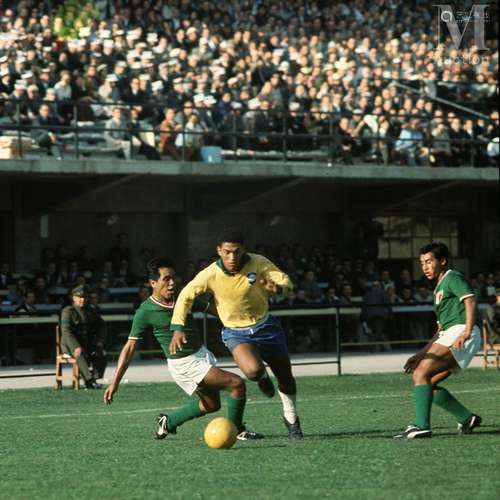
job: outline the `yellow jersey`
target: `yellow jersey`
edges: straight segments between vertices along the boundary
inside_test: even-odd
[[[214,304],[222,324],[226,327],[235,328],[245,328],[256,324],[268,315],[269,306],[268,302],[269,293],[261,283],[262,278],[271,280],[282,288],[282,295],[286,295],[294,286],[287,275],[265,257],[257,254],[248,253],[243,256],[244,262],[239,271],[231,273],[225,269],[220,259],[198,273],[193,280],[186,285],[177,298],[171,322],[171,329],[182,331],[194,300],[197,296],[208,293],[213,296]]]

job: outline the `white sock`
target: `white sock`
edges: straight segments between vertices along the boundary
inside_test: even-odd
[[[283,410],[284,416],[289,423],[291,424],[295,423],[297,419],[296,404],[296,395],[289,395],[285,394],[278,390],[279,395],[282,401],[283,406]]]

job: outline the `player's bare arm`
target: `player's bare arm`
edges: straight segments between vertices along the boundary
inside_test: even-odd
[[[128,368],[130,362],[135,352],[137,345],[137,339],[128,339],[127,343],[123,347],[119,357],[118,364],[112,381],[106,389],[104,393],[104,403],[108,405],[112,404],[113,396],[118,390],[119,385],[122,378]]]
[[[475,297],[472,296],[465,298],[463,302],[465,307],[465,311],[466,323],[464,334],[457,339],[452,347],[458,350],[462,349],[465,341],[471,337],[472,333],[472,329],[474,326],[476,318],[476,302]]]

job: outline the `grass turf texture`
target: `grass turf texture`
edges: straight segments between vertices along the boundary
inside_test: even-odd
[[[500,411],[500,372],[469,370],[462,375],[451,378],[443,384],[464,403],[483,417],[483,424],[473,435],[458,436],[453,418],[438,408],[433,411],[434,438],[428,440],[398,441],[391,439],[393,433],[402,429],[414,420],[410,377],[397,374],[362,375],[337,377],[306,377],[298,379],[300,414],[305,437],[302,442],[289,442],[281,418],[280,398],[264,399],[250,381],[246,418],[249,428],[265,433],[266,439],[253,442],[238,442],[231,450],[211,450],[203,443],[203,430],[213,415],[184,424],[175,435],[159,442],[153,439],[156,428],[155,418],[160,410],[167,410],[187,401],[180,389],[171,383],[122,385],[111,408],[102,405],[102,391],[7,390],[0,392],[0,497],[8,499],[28,498],[35,499],[98,497],[103,498],[168,498],[277,499],[281,498],[402,499],[430,498],[449,499],[497,499],[500,491]],[[225,407],[214,416],[225,414]]]

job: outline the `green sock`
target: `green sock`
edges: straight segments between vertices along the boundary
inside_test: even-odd
[[[231,397],[233,396],[227,396],[226,400],[227,402],[227,409],[228,419],[232,421],[240,433],[244,429],[243,420],[243,415],[246,402],[246,397],[236,398]]]
[[[440,387],[436,387],[436,390],[434,394],[433,401],[438,406],[452,414],[456,418],[458,422],[462,423],[466,423],[472,416],[472,412],[465,407],[451,394],[444,388]]]
[[[167,426],[169,431],[174,431],[175,428],[192,419],[200,417],[204,415],[199,406],[199,399],[194,399],[186,404],[168,413],[168,419]]]
[[[419,385],[415,385],[414,392],[415,403],[416,411],[416,418],[415,425],[422,429],[430,429],[430,415],[433,396],[432,386],[429,384],[421,384]]]

